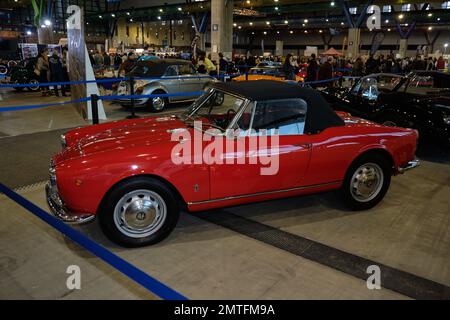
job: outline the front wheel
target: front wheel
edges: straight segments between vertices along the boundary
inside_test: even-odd
[[[152,97],[154,98],[149,98],[148,103],[149,106],[151,111],[156,112],[160,112],[164,110],[167,104],[167,98],[165,97]],[[159,94],[164,94],[166,93],[160,90],[158,90],[152,93],[156,95]]]
[[[386,193],[390,185],[391,175],[391,167],[389,161],[382,156],[377,154],[368,154],[362,156],[354,161],[347,172],[342,186],[340,192],[345,203],[353,210],[364,210],[372,208],[382,200]]]
[[[149,245],[158,243],[168,236],[174,228],[178,220],[180,208],[178,200],[171,190],[164,184],[156,179],[148,178],[135,178],[119,184],[106,196],[99,211],[99,222],[102,229],[106,236],[112,241],[120,245],[127,247],[136,247]]]

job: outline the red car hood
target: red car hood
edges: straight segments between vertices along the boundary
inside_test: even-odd
[[[111,151],[117,149],[131,148],[137,146],[148,146],[161,143],[163,141],[170,141],[173,129],[187,129],[185,123],[174,117],[166,116],[168,117],[154,117],[143,119],[121,121],[119,125],[114,127],[91,133],[86,136],[81,138],[63,151],[55,158],[56,162],[66,159],[107,151]]]

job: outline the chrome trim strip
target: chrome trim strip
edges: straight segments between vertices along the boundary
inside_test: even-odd
[[[195,202],[189,202],[186,204],[191,205],[192,205],[208,203],[215,202],[232,200],[237,199],[257,196],[270,194],[274,194],[287,192],[307,189],[314,188],[331,185],[340,183],[343,181],[341,180],[337,180],[339,181],[335,181],[326,183],[307,186],[298,187],[286,189],[270,191],[256,193],[236,196],[227,197],[201,201]]]
[[[410,161],[406,164],[398,169],[399,173],[403,174],[403,173],[407,171],[415,168],[419,166],[420,166],[420,160],[416,158],[415,159]]]

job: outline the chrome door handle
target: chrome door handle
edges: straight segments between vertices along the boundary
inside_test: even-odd
[[[301,147],[305,149],[309,149],[313,146],[312,145],[311,143],[301,143],[297,144],[294,144],[294,146],[299,147]]]

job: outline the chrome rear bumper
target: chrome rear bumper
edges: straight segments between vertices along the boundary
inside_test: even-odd
[[[420,164],[420,160],[416,158],[415,159],[410,161],[406,164],[398,168],[399,173],[403,173],[407,171],[415,168],[419,166]]]
[[[55,187],[52,187],[50,182],[48,182],[45,187],[47,203],[53,215],[59,219],[65,222],[73,224],[81,224],[86,223],[94,219],[96,215],[82,214],[73,214],[69,212],[66,208]]]

